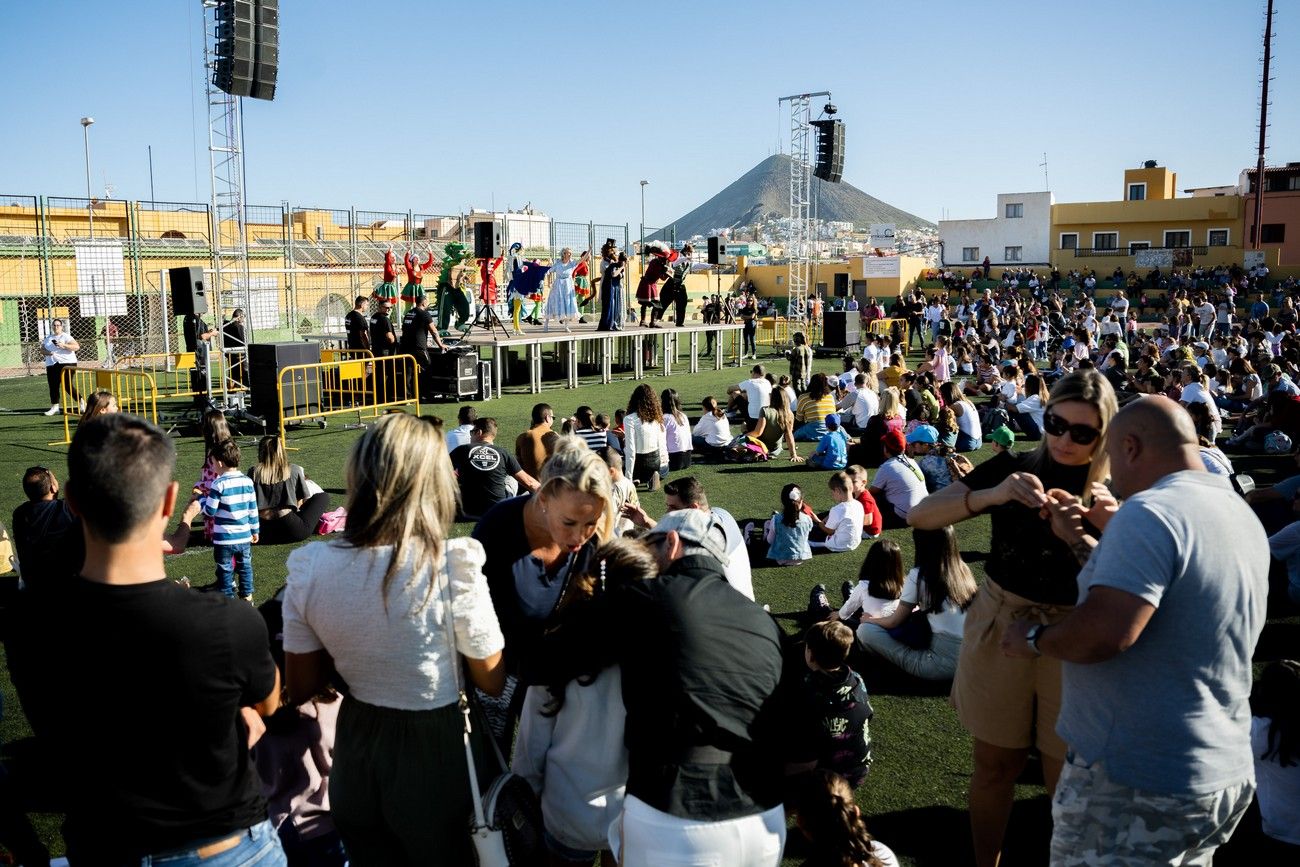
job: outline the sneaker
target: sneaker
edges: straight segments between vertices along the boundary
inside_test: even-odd
[[[252,595],[248,595],[239,597],[244,601],[250,604],[254,604],[254,600]]]
[[[752,521],[746,523],[743,529],[743,537],[747,544],[752,539],[755,527],[755,523]]]
[[[852,592],[852,583],[846,580],[841,583],[841,593],[843,602],[847,602]]]
[[[587,319],[584,317],[579,317],[578,322],[580,324],[589,324]]]
[[[819,621],[827,618],[832,611],[824,584],[817,584],[810,590],[808,609],[808,614]]]
[[[661,482],[659,473],[655,472],[650,478],[648,482],[647,489],[652,492],[657,491],[660,489]]]
[[[86,402],[84,398],[79,400],[79,411],[84,413],[86,408]]]
[[[54,416],[60,412],[60,404],[53,404],[48,410],[43,413],[44,416]]]

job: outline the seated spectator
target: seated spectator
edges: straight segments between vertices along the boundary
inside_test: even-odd
[[[868,540],[877,538],[883,530],[883,523],[879,507],[869,490],[869,475],[866,469],[860,465],[854,464],[847,467],[845,471],[852,483],[854,496],[864,508],[863,538]]]
[[[101,415],[115,413],[119,411],[115,398],[111,392],[100,389],[85,398],[85,405],[78,423],[78,428],[90,420]]]
[[[23,584],[27,590],[56,589],[77,575],[83,564],[85,553],[80,522],[66,500],[59,499],[60,485],[53,472],[45,467],[33,466],[25,471],[22,484],[28,501],[13,511],[11,529]]]
[[[657,491],[668,470],[669,458],[661,403],[650,385],[643,383],[634,390],[624,419],[625,429],[624,474],[636,483],[645,482],[649,491]]]
[[[669,471],[678,471],[690,468],[692,456],[692,437],[688,419],[681,405],[680,397],[674,388],[666,388],[661,394],[661,405],[668,458],[667,466]]]
[[[955,674],[961,645],[966,610],[978,589],[969,568],[961,559],[953,529],[949,525],[941,530],[913,530],[917,566],[906,575],[899,608],[891,615],[878,618],[864,617],[858,631],[858,639],[865,649],[888,660],[912,676],[928,680],[951,680]],[[904,625],[914,615],[925,615],[931,637],[921,646],[919,641],[904,642],[890,632]]]
[[[822,538],[810,541],[811,547],[824,548],[833,552],[842,552],[856,549],[861,542],[865,518],[863,507],[852,493],[852,483],[845,472],[836,472],[830,476],[827,483],[832,499],[835,503],[825,519],[813,516],[813,527],[819,531]]]
[[[1254,852],[1258,863],[1295,863],[1300,854],[1300,664],[1294,660],[1279,660],[1266,665],[1251,694],[1251,747],[1254,758],[1257,802],[1264,836],[1272,846],[1272,852]]]
[[[532,477],[538,477],[542,466],[551,455],[556,447],[560,434],[553,430],[554,412],[550,404],[538,403],[532,409],[530,427],[516,438],[515,449],[516,457],[521,468]]]
[[[607,419],[604,427],[598,426],[593,410],[590,406],[582,405],[575,410],[573,418],[575,425],[574,434],[583,439],[591,449],[598,450],[608,445],[606,429],[608,425]]]
[[[840,470],[847,466],[848,438],[840,426],[839,414],[831,413],[824,418],[826,432],[822,435],[817,450],[807,458],[807,466],[819,469]]]
[[[780,566],[797,566],[813,558],[808,538],[813,527],[813,511],[804,500],[801,487],[795,484],[787,484],[781,489],[781,510],[773,512],[772,518],[765,522],[764,537],[769,544],[766,557]]]
[[[814,624],[804,635],[803,669],[789,711],[785,758],[787,775],[822,769],[840,774],[854,789],[861,784],[869,772],[872,758],[869,725],[873,712],[863,679],[846,663],[854,642],[853,630],[842,623],[832,620]]]
[[[818,442],[826,432],[825,418],[835,412],[835,404],[826,375],[821,373],[813,373],[809,381],[807,391],[800,396],[794,413],[796,422],[795,439],[802,442]]]
[[[898,867],[899,861],[889,848],[873,838],[867,829],[859,807],[855,802],[853,789],[844,778],[830,771],[818,769],[800,779],[794,787],[795,797],[791,806],[799,830],[808,843],[812,855],[804,862],[804,867]]]
[[[268,434],[259,441],[257,464],[250,468],[248,475],[254,487],[261,526],[259,544],[283,544],[303,541],[315,533],[320,517],[331,507],[330,496],[307,478],[301,466],[289,463],[280,437]]]
[[[694,451],[704,458],[721,459],[725,449],[732,441],[730,426],[724,410],[713,396],[706,396],[702,402],[702,415],[692,431],[692,443]]]
[[[516,495],[521,487],[536,492],[539,483],[522,468],[515,458],[495,444],[498,429],[495,417],[481,417],[475,421],[470,443],[453,450],[450,457],[460,492],[460,507],[462,515],[472,520],[482,516],[495,504]]]
[[[159,538],[176,508],[175,447],[162,431],[142,419],[115,413],[89,423],[76,432],[69,453],[68,498],[80,519],[87,557],[79,573],[55,597],[37,598],[15,622],[8,646],[9,668],[45,764],[45,776],[65,800],[63,835],[71,864],[199,863],[208,855],[230,864],[285,865],[284,854],[269,820],[248,750],[279,703],[280,687],[263,620],[251,606],[218,593],[195,593],[166,578]],[[87,708],[94,708],[93,734],[87,728]]]
[[[473,425],[478,417],[477,411],[474,406],[466,405],[460,407],[458,411],[458,426],[446,433],[446,441],[449,452],[470,442]]]
[[[903,433],[891,429],[881,440],[886,458],[878,470],[873,484],[869,486],[869,491],[879,506],[884,530],[908,527],[908,514],[927,494],[924,475],[919,466],[905,454],[906,444]]]
[[[901,552],[897,544],[890,540],[878,540],[871,546],[860,568],[857,584],[850,586],[846,580],[840,589],[845,598],[840,610],[828,612],[829,602],[824,610],[818,605],[809,613],[819,620],[826,616],[847,623],[855,629],[863,616],[879,618],[889,616],[897,609],[904,583],[904,572]]]
[[[636,526],[625,513],[625,509],[630,513],[640,510],[640,502],[635,484],[623,474],[623,457],[612,448],[603,447],[596,450],[605,462],[610,474],[613,508],[616,519],[613,532],[616,537],[620,537],[631,531]]]

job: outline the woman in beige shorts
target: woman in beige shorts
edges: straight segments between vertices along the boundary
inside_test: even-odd
[[[1044,440],[1033,452],[1003,452],[915,506],[908,517],[913,528],[936,529],[990,511],[992,528],[986,580],[967,612],[960,656],[950,698],[962,723],[974,738],[974,765],[969,800],[975,861],[981,867],[997,865],[1013,801],[1014,787],[1032,746],[1038,749],[1050,798],[1058,777],[1066,748],[1054,730],[1060,703],[1060,663],[1054,659],[1008,659],[998,648],[1004,627],[1014,619],[1031,618],[1048,625],[1062,618],[1075,604],[1080,563],[1069,547],[1052,533],[1049,522],[1039,515],[1047,491],[1059,488],[1077,496],[1091,495],[1095,509],[1114,508],[1114,500],[1101,484],[1108,472],[1104,446],[1105,429],[1117,410],[1116,397],[1108,380],[1091,368],[1069,374],[1053,387],[1044,412]]]

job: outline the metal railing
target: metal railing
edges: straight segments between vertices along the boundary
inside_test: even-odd
[[[64,439],[49,445],[66,445],[71,443],[73,435],[79,425],[84,400],[97,391],[106,391],[113,395],[119,411],[135,415],[157,424],[157,409],[158,391],[153,377],[150,373],[78,368],[64,368],[60,384],[60,400],[64,429]]]
[[[1074,254],[1077,258],[1100,257],[1125,257],[1134,256],[1140,251],[1153,250],[1190,251],[1191,256],[1202,256],[1207,255],[1210,248],[1206,245],[1184,245],[1182,246],[1158,247],[1159,246],[1143,247],[1091,248],[1074,248]]]
[[[279,405],[277,434],[284,440],[288,426],[315,421],[324,424],[329,417],[355,413],[359,424],[362,418],[375,418],[390,410],[413,406],[419,416],[418,364],[413,356],[402,355],[373,358],[345,354],[341,359],[314,364],[296,365],[282,368],[277,381],[277,398]],[[332,353],[356,352],[345,350],[327,350]]]

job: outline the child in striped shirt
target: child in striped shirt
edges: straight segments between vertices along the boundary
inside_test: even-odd
[[[217,444],[212,453],[220,472],[210,484],[200,503],[203,514],[213,519],[212,541],[216,568],[216,577],[222,593],[229,597],[235,596],[234,573],[239,572],[239,596],[247,602],[253,602],[253,573],[250,546],[258,541],[260,529],[255,490],[252,481],[238,469],[241,457],[239,448],[232,438]]]

